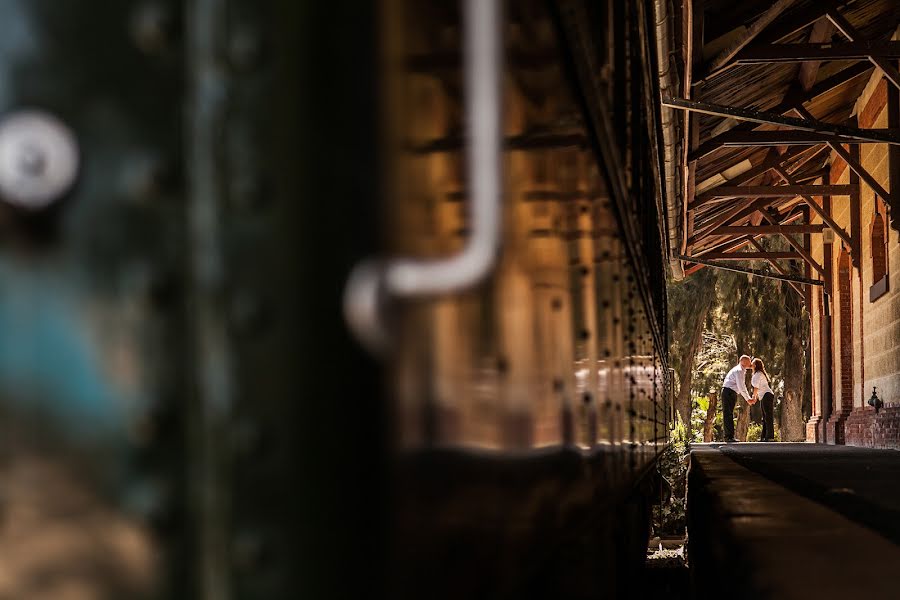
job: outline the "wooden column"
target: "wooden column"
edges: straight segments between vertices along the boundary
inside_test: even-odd
[[[889,168],[889,190],[892,196],[884,199],[886,204],[890,207],[890,227],[896,231],[900,232],[900,146],[888,145]],[[888,128],[900,128],[900,89],[894,86],[887,85],[887,106]]]
[[[856,271],[857,276],[859,276],[862,262],[861,251],[862,228],[861,227],[861,201],[859,185],[860,178],[856,171],[848,167],[849,171],[849,182],[854,188],[850,195],[850,233],[851,242],[850,249],[852,265]],[[859,164],[860,159],[860,152],[858,144],[850,144],[850,153],[853,159]]]

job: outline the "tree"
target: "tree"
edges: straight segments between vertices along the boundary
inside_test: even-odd
[[[782,441],[803,441],[805,437],[805,424],[802,411],[804,375],[804,350],[806,345],[803,338],[804,328],[804,318],[802,306],[799,296],[791,290],[787,290],[785,297],[785,310],[786,314],[785,325],[784,398],[783,396],[780,428]]]
[[[777,397],[782,392],[781,419],[776,421],[783,440],[803,439],[805,432],[802,407],[806,344],[806,323],[800,298],[788,284],[776,280],[728,271],[706,268],[681,282],[669,284],[670,329],[672,333],[670,359],[679,381],[676,408],[682,421],[690,428],[693,399],[717,391],[726,372],[742,354],[761,357],[765,362],[771,386]],[[762,414],[759,404],[751,407],[741,397],[736,408],[736,437],[745,439],[752,419],[761,420]],[[782,251],[788,248],[785,240],[774,236],[759,241],[765,251]]]
[[[670,329],[673,333],[671,351],[673,366],[678,374],[679,385],[676,403],[676,409],[683,423],[689,430],[691,421],[691,385],[694,373],[694,362],[701,345],[703,332],[710,312],[716,301],[715,293],[717,276],[713,269],[705,269],[697,275],[669,285]]]

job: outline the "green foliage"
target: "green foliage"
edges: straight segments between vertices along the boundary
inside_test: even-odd
[[[671,330],[670,363],[679,375],[682,361],[693,360],[691,428],[695,442],[701,440],[708,402],[707,396],[710,391],[717,391],[725,374],[736,362],[739,355],[744,353],[763,358],[770,378],[770,384],[777,398],[783,394],[785,370],[785,352],[790,323],[796,323],[797,315],[788,313],[787,294],[796,294],[785,282],[722,270],[707,274],[714,269],[705,269],[681,282],[669,284],[670,326]],[[715,303],[707,316],[702,344],[696,356],[685,357],[693,322],[704,294],[715,293]],[[770,236],[759,241],[766,251],[782,251],[790,248],[783,238]],[[721,408],[717,407],[717,434],[721,437]],[[803,349],[808,335],[808,326],[802,329]],[[776,425],[781,407],[779,402],[776,406]],[[771,270],[770,266],[761,267]]]
[[[762,434],[762,425],[759,423],[751,423],[748,428],[747,441],[750,442],[755,442],[760,441]]]
[[[703,396],[696,399],[697,407],[705,414],[709,407],[709,400],[708,396]]]
[[[687,435],[687,430],[679,415],[676,414],[676,421],[670,435],[671,444],[674,449],[681,452],[688,452],[690,442]]]
[[[662,536],[683,535],[686,527],[686,515],[685,511],[686,493],[687,460],[690,450],[690,441],[687,437],[687,429],[681,419],[676,417],[676,422],[670,434],[670,443],[660,457],[658,464],[659,473],[662,479],[662,484],[669,492],[660,503],[655,506],[652,513],[654,535]]]

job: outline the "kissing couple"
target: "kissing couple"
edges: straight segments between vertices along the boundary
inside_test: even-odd
[[[739,393],[751,406],[761,399],[763,412],[763,425],[761,442],[774,441],[774,395],[769,384],[769,378],[766,372],[763,361],[759,358],[752,358],[747,355],[741,355],[738,363],[728,372],[723,383],[722,395],[723,423],[725,442],[733,442],[737,441],[734,436],[734,410]],[[746,372],[752,368],[753,372],[751,383],[753,390],[752,397],[747,389],[745,380]]]

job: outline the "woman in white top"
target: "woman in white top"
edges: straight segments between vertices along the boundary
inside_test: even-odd
[[[774,434],[774,395],[769,384],[769,379],[762,360],[758,358],[752,359],[753,373],[751,380],[751,384],[754,390],[753,395],[753,401],[762,400],[763,420],[763,425],[761,441],[775,441]]]

